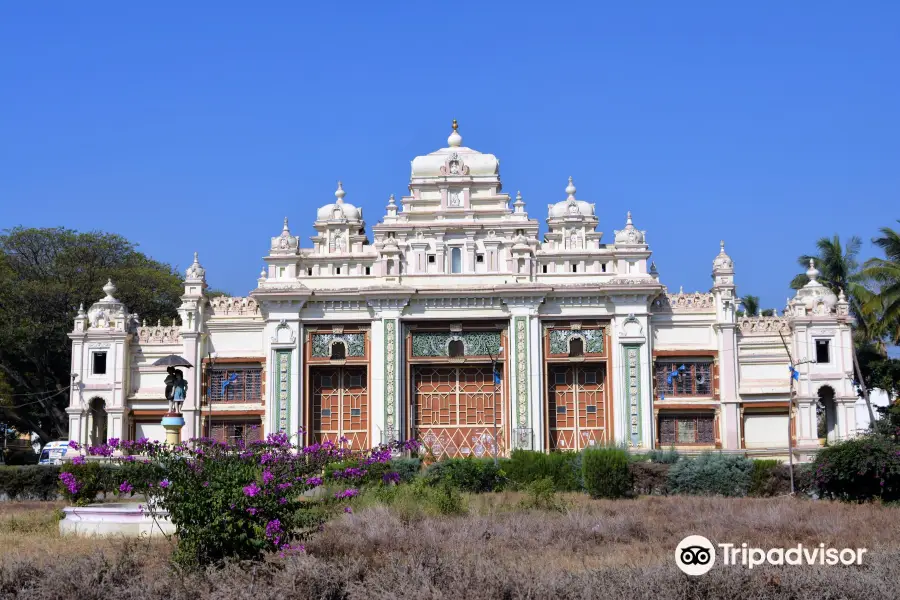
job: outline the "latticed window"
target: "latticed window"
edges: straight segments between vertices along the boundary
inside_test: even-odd
[[[712,375],[712,360],[700,361],[674,361],[656,361],[655,366],[656,395],[661,398],[693,396],[713,396]]]
[[[659,417],[660,446],[683,444],[711,444],[715,443],[714,422],[714,415],[710,414],[682,415],[661,415]]]
[[[217,441],[234,444],[242,440],[245,444],[252,442],[262,440],[262,434],[261,421],[257,419],[255,420],[213,420],[211,437]]]
[[[213,369],[209,372],[209,386],[207,392],[211,402],[253,403],[261,402],[262,396],[262,368],[256,367],[239,367],[241,368]]]

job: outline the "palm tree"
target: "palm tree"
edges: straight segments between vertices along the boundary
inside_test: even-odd
[[[809,266],[810,260],[814,260],[816,267],[820,272],[818,279],[821,283],[827,286],[837,295],[841,289],[849,292],[859,268],[857,259],[861,246],[861,239],[857,236],[851,236],[843,247],[838,235],[834,234],[833,238],[822,237],[815,243],[819,251],[818,255],[803,255],[798,258],[798,263],[804,271],[792,280],[791,285],[792,289],[799,289],[808,283],[809,279],[805,272]]]
[[[885,258],[873,258],[866,261],[861,275],[877,284],[878,290],[868,296],[862,306],[863,310],[871,315],[877,315],[878,333],[889,338],[893,344],[900,343],[900,233],[888,227],[880,228],[882,236],[873,238],[872,242],[884,251]]]
[[[822,237],[816,243],[819,255],[803,255],[798,258],[798,263],[805,271],[813,260],[819,273],[818,281],[829,288],[837,295],[843,290],[847,297],[850,305],[850,311],[858,323],[853,336],[859,344],[874,339],[878,325],[877,318],[868,310],[864,310],[863,306],[870,302],[873,295],[863,284],[866,278],[860,272],[857,258],[861,247],[861,239],[857,236],[850,236],[844,245],[836,233],[832,238]],[[804,272],[794,277],[791,283],[792,289],[800,289],[810,281]]]
[[[748,316],[759,316],[759,305],[760,301],[759,296],[751,295],[746,295],[741,298],[741,303],[743,307],[743,311],[742,314]]]

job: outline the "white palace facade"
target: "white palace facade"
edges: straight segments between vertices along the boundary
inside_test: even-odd
[[[817,415],[824,413],[826,437],[832,441],[856,434],[856,391],[852,383],[851,326],[848,302],[818,282],[811,264],[810,283],[789,300],[782,316],[739,317],[734,264],[722,244],[712,253],[712,289],[695,293],[670,293],[653,264],[647,238],[628,214],[621,229],[604,239],[594,205],[579,198],[571,177],[560,200],[548,206],[547,233],[539,239],[539,221],[529,218],[521,193],[512,198],[502,191],[498,158],[464,146],[455,122],[446,147],[412,160],[408,196],[387,201],[386,213],[368,238],[361,210],[349,203],[339,182],[334,201],[317,209],[311,248],[303,247],[286,220],[272,241],[256,286],[246,297],[208,297],[204,270],[196,257],[187,271],[177,325],[144,324],[115,298],[115,285],[107,283],[105,297],[77,315],[71,337],[73,384],[68,411],[71,439],[95,445],[111,437],[165,439],[160,419],[167,411],[164,368],[152,363],[172,353],[188,359],[184,437],[253,438],[275,431],[302,432],[302,443],[344,438],[355,449],[394,439],[419,438],[438,456],[488,456],[514,449],[575,450],[606,443],[624,444],[636,450],[674,446],[685,451],[718,449],[755,455],[786,457],[790,440],[801,461],[821,446]],[[800,375],[791,386],[788,349]]]

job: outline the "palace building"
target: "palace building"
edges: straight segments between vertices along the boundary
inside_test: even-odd
[[[810,264],[810,283],[795,293],[781,316],[739,317],[734,262],[712,239],[710,291],[670,293],[650,259],[649,237],[627,215],[621,228],[604,237],[595,205],[580,198],[571,177],[557,201],[549,204],[543,239],[521,196],[503,193],[497,157],[464,146],[455,122],[445,147],[412,160],[408,196],[388,199],[383,218],[367,233],[362,213],[338,182],[335,198],[317,210],[309,248],[285,220],[280,232],[271,239],[257,286],[245,297],[207,297],[205,272],[196,255],[186,274],[178,324],[147,324],[116,299],[112,281],[104,287],[105,297],[77,315],[71,335],[73,385],[68,409],[71,439],[94,445],[113,437],[166,439],[160,421],[168,406],[164,396],[166,370],[153,362],[172,353],[188,359],[184,438],[207,435],[220,439],[254,439],[273,431],[302,432],[302,443],[345,438],[352,448],[369,447],[390,439],[420,439],[437,456],[491,456],[515,449],[574,450],[614,442],[637,450],[674,446],[684,451],[714,449],[785,458],[791,441],[798,459],[807,459],[823,442],[855,435],[857,394],[852,383],[851,326],[848,302],[817,281],[818,271]],[[796,365],[797,378],[791,376],[788,350]]]

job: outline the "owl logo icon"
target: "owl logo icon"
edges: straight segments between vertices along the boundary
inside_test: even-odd
[[[675,549],[675,558],[676,564],[681,571],[690,576],[698,576],[706,573],[715,565],[715,547],[706,537],[697,535],[690,535],[682,540]]]

